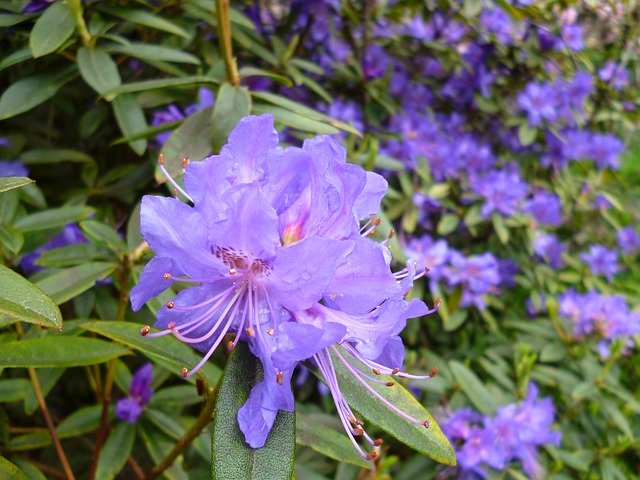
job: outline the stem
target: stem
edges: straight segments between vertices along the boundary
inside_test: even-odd
[[[228,82],[234,85],[239,85],[240,81],[235,57],[233,55],[231,33],[230,17],[229,12],[230,0],[216,0],[217,27],[218,31],[220,52],[223,58]]]
[[[100,423],[97,435],[90,468],[89,479],[94,480],[96,472],[100,451],[105,441],[108,430],[108,425],[109,409],[111,402],[111,394],[115,375],[116,359],[108,361],[107,372],[102,391],[102,409]],[[122,264],[120,270],[120,292],[116,321],[123,321],[126,313],[129,301],[129,278],[131,271],[131,262],[129,256],[125,255],[122,260]]]
[[[134,456],[129,455],[127,459],[127,462],[131,468],[135,475],[138,480],[144,480],[144,472],[140,465],[138,463],[133,457]]]
[[[175,446],[172,450],[162,461],[162,462],[153,468],[145,480],[152,480],[158,477],[168,468],[172,465],[175,460],[185,449],[202,431],[212,419],[217,393],[217,387],[215,389],[205,386],[204,392],[205,396],[205,402],[199,415],[195,422],[187,432],[180,438]]]
[[[52,419],[44,398],[38,376],[34,368],[28,368],[28,371],[38,403],[43,415],[53,443],[63,469],[67,480],[75,480],[75,478],[61,444],[59,439]]]
[[[83,16],[83,8],[80,0],[68,0],[68,5],[73,17],[79,34],[85,46],[92,48],[95,44],[95,40],[88,31],[86,23]]]

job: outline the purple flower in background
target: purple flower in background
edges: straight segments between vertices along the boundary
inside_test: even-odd
[[[524,90],[518,94],[517,99],[518,106],[526,113],[529,123],[534,126],[540,125],[544,121],[548,121],[552,122],[557,119],[556,106],[556,97],[553,90],[549,84],[543,83],[530,82]]]
[[[498,261],[491,253],[487,252],[481,255],[473,255],[469,257],[465,257],[460,253],[456,251],[450,251],[448,264],[444,269],[444,277],[450,287],[461,286],[463,290],[461,302],[461,306],[466,307],[473,305],[480,309],[485,309],[485,296],[489,294],[498,294],[501,281]]]
[[[620,248],[624,254],[629,255],[637,253],[640,249],[640,238],[635,227],[631,226],[627,226],[619,230],[616,235],[617,241]]]
[[[14,161],[0,161],[0,177],[27,177],[29,174],[29,172],[22,162],[16,160]]]
[[[494,212],[498,213],[503,216],[509,216],[518,212],[521,204],[528,191],[528,184],[522,180],[517,172],[510,169],[492,171],[483,176],[472,177],[471,182],[471,190],[475,193],[483,198],[484,202],[481,208],[481,213],[484,218],[488,217]]]
[[[42,11],[49,7],[53,2],[55,0],[30,0],[23,8],[23,13],[37,13]]]
[[[371,387],[334,346],[340,343],[349,358],[383,374],[419,378],[400,371],[404,352],[399,335],[407,319],[432,313],[421,300],[404,301],[404,297],[417,277],[415,262],[395,274],[389,269],[386,241],[382,245],[366,238],[378,225],[372,220],[360,228],[360,220],[377,212],[388,183],[380,176],[346,162],[346,151],[328,135],[306,140],[301,148],[280,149],[272,115],[245,117],[234,129],[219,154],[189,165],[184,174],[184,189],[166,174],[161,156],[160,166],[175,187],[193,206],[172,198],[144,196],[141,211],[141,233],[156,255],[146,266],[130,297],[134,311],[175,283],[188,285],[156,313],[160,330],[152,334],[147,326],[140,332],[148,338],[170,334],[206,354],[193,369],[182,368],[181,375],[187,379],[203,366],[228,333],[237,333],[227,346],[230,350],[242,339],[263,365],[264,379],[253,387],[247,400],[238,413],[238,422],[248,444],[256,449],[263,446],[279,410],[294,411],[291,374],[300,361],[313,358],[326,380],[350,439],[364,458],[375,458],[375,452],[366,453],[354,439],[357,428],[371,445],[379,445],[366,434],[361,424],[346,421],[355,417],[344,400],[334,375],[333,362],[340,360],[366,390]],[[388,409],[427,427],[424,420],[410,417],[386,400]]]
[[[498,269],[500,277],[500,286],[507,288],[515,287],[517,285],[515,277],[519,270],[517,263],[509,259],[498,259]]]
[[[545,445],[560,445],[560,433],[551,429],[555,414],[555,407],[550,397],[538,399],[538,387],[530,383],[526,398],[522,402],[508,404],[499,408],[494,416],[482,416],[468,408],[454,412],[447,421],[443,423],[443,431],[454,441],[460,470],[463,475],[479,476],[485,479],[488,475],[487,467],[500,471],[505,470],[512,461],[520,461],[528,477],[539,479],[543,477],[544,471],[537,458],[538,449]]]
[[[611,281],[616,273],[620,271],[621,267],[618,263],[618,255],[616,251],[607,248],[602,245],[595,244],[590,247],[589,252],[584,252],[580,254],[580,257],[587,265],[592,274],[597,275],[603,275],[607,280]]]
[[[45,252],[53,249],[81,243],[87,243],[88,241],[77,224],[67,224],[63,229],[46,243],[32,252],[24,256],[20,261],[20,265],[23,270],[28,273],[32,273],[42,269],[42,267],[36,264],[39,257]]]
[[[578,161],[581,160],[594,160],[598,168],[603,169],[608,167],[614,169],[619,168],[619,157],[624,149],[624,144],[618,137],[608,134],[600,134],[592,132],[580,130],[569,130],[562,133],[566,140],[562,147],[562,153],[565,158]]]
[[[629,84],[629,73],[627,69],[613,61],[609,61],[598,71],[598,75],[601,80],[608,83],[616,90],[620,90]]]
[[[13,146],[12,141],[5,137],[0,137],[0,147],[9,147]]]
[[[418,210],[418,222],[423,228],[428,229],[432,228],[430,218],[433,214],[441,212],[443,208],[439,201],[436,199],[420,192],[416,192],[412,198],[414,204]]]
[[[151,126],[160,126],[164,124],[179,121],[205,108],[213,106],[215,101],[213,94],[209,89],[203,88],[198,89],[198,102],[187,106],[183,111],[173,104],[167,106],[165,109],[156,111],[152,115]],[[170,130],[157,134],[155,138],[158,145],[162,146],[167,140],[173,132]]]
[[[421,266],[427,269],[427,274],[430,279],[436,281],[442,277],[444,267],[448,259],[449,253],[449,248],[445,240],[442,239],[435,241],[429,235],[425,235],[419,238],[412,238],[405,248],[405,252],[408,257],[413,259]]]
[[[579,51],[584,48],[583,37],[583,31],[582,26],[576,23],[568,24],[563,26],[561,30],[561,37],[564,41],[562,45],[567,47],[573,51]]]
[[[566,245],[562,242],[553,234],[538,234],[533,242],[533,246],[535,254],[546,262],[551,267],[555,269],[562,268],[564,265],[563,255],[566,250]]]
[[[116,405],[115,410],[116,417],[123,421],[130,423],[135,423],[145,407],[149,402],[153,393],[151,386],[153,371],[152,363],[146,363],[133,374],[129,389],[129,395],[119,400]]]
[[[543,190],[536,191],[531,199],[526,201],[524,205],[524,211],[529,214],[535,219],[537,223],[553,226],[559,226],[563,223],[562,210],[562,206],[559,198],[556,194]]]
[[[484,9],[480,15],[479,20],[481,26],[494,35],[499,42],[506,45],[510,45],[512,42],[512,33],[511,20],[507,13],[500,8],[493,8],[489,9]]]

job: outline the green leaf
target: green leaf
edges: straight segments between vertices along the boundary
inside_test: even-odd
[[[82,230],[87,237],[97,243],[105,245],[112,250],[117,253],[126,251],[126,246],[124,241],[120,236],[115,229],[101,222],[90,220],[86,220],[79,224]]]
[[[56,164],[65,161],[84,164],[95,164],[95,160],[85,152],[69,149],[40,149],[36,150],[32,150],[22,153],[20,159],[26,164]]]
[[[34,59],[53,52],[62,46],[73,33],[75,29],[75,23],[70,10],[67,4],[62,2],[56,2],[49,7],[44,12],[36,21],[29,37],[29,43]]]
[[[67,417],[60,423],[56,429],[61,439],[70,438],[90,432],[98,428],[102,412],[102,405],[92,405],[90,406],[82,407]]]
[[[51,297],[54,302],[59,305],[73,298],[94,286],[95,282],[104,278],[114,271],[116,266],[114,264],[105,262],[95,262],[60,270],[53,274],[38,281],[36,285]]]
[[[527,146],[532,144],[535,140],[537,136],[537,129],[531,126],[527,122],[520,125],[518,132],[518,135],[520,142],[523,146]]]
[[[32,56],[30,47],[24,47],[15,51],[4,58],[0,62],[0,71],[4,70],[4,69],[14,65],[31,58]]]
[[[294,474],[295,432],[295,415],[291,412],[279,411],[263,448],[254,449],[248,446],[238,426],[237,413],[248,397],[250,389],[262,378],[262,369],[256,357],[252,354],[244,342],[239,342],[232,352],[219,385],[212,431],[212,479],[221,480],[234,478],[248,480],[254,479],[267,480],[271,479],[275,480],[292,479]]]
[[[92,244],[79,243],[44,251],[35,262],[36,265],[52,268],[62,268],[85,264],[89,261],[101,260],[105,260],[109,252],[106,252]]]
[[[29,480],[47,480],[43,473],[33,464],[29,462],[23,458],[15,458],[14,461],[17,466],[24,472]]]
[[[166,78],[167,79],[148,80],[124,84],[113,90],[105,93],[108,94],[115,94],[130,93],[181,86],[189,86],[203,84],[218,84],[217,80],[203,76],[187,76],[189,77]]]
[[[15,465],[5,458],[0,455],[0,480],[29,480],[25,473]]]
[[[450,214],[447,214],[442,216],[442,217],[438,223],[437,228],[437,233],[440,235],[446,235],[452,232],[456,229],[458,225],[460,220],[458,216]]]
[[[8,27],[16,25],[36,16],[36,14],[2,14],[0,17],[0,28],[4,27]]]
[[[468,368],[463,364],[454,360],[449,362],[449,367],[457,382],[460,387],[477,410],[486,415],[493,415],[496,410],[496,405],[493,397],[478,377]]]
[[[54,96],[57,91],[65,84],[76,76],[77,72],[74,65],[73,67],[60,69],[56,72],[38,74],[23,78],[19,80],[7,88],[0,98],[0,121],[28,111]]]
[[[359,455],[353,447],[344,432],[340,432],[331,427],[334,417],[319,413],[305,414],[296,412],[296,443],[306,446],[326,456],[341,462],[349,463],[367,469],[371,468],[372,464]]]
[[[0,402],[4,403],[13,402],[24,400],[27,391],[31,389],[31,385],[26,379],[7,379],[3,380],[0,380]]]
[[[96,92],[102,95],[111,90],[115,89],[121,85],[121,78],[117,66],[108,53],[101,49],[97,48],[92,49],[84,47],[78,50],[77,61],[81,76]],[[106,97],[108,100],[112,97]]]
[[[253,67],[242,67],[238,73],[241,78],[245,78],[249,77],[256,76],[266,77],[274,80],[288,87],[292,87],[293,83],[290,79],[282,75],[272,72],[271,71]]]
[[[14,224],[15,228],[23,232],[28,232],[45,230],[63,227],[68,224],[77,222],[86,219],[95,212],[92,208],[84,206],[66,206],[58,208],[46,210],[22,217]]]
[[[127,45],[116,45],[106,48],[110,52],[114,52],[127,55],[144,60],[155,61],[162,61],[178,63],[183,63],[195,65],[200,65],[200,61],[198,57],[180,50],[158,45],[153,45],[142,43],[131,43]]]
[[[340,388],[348,403],[364,417],[384,430],[406,445],[440,463],[448,465],[456,465],[456,460],[454,450],[433,417],[415,398],[412,394],[401,385],[396,382],[397,378],[381,375],[376,377],[383,382],[391,381],[395,383],[394,387],[389,387],[368,381],[369,386],[398,409],[415,418],[429,422],[429,427],[425,428],[422,424],[413,423],[393,413],[387,404],[371,394],[340,361],[332,352],[333,363]],[[367,375],[371,372],[358,362],[352,361],[342,348],[338,348],[342,354],[354,367]]]
[[[254,113],[259,114],[269,113],[273,115],[278,122],[301,131],[310,132],[320,134],[333,134],[339,132],[336,128],[324,122],[300,115],[289,110],[275,106],[271,106],[264,104],[254,104],[252,109]]]
[[[127,322],[103,321],[95,321],[81,324],[81,328],[94,332],[138,350],[164,367],[178,375],[183,367],[195,366],[200,360],[201,356],[189,347],[171,336],[165,336],[154,338],[147,338],[140,335],[141,325]],[[221,376],[221,370],[211,362],[207,362],[201,370],[205,375],[211,384],[215,384]],[[195,382],[195,377],[190,377],[188,381]]]
[[[503,245],[508,243],[510,235],[509,231],[504,222],[504,218],[498,213],[494,212],[491,217],[494,229],[500,241]]]
[[[212,150],[210,141],[211,135],[213,107],[208,107],[188,117],[177,130],[176,129],[166,142],[162,149],[165,159],[165,167],[171,176],[177,179],[182,175],[181,159],[185,157],[197,162],[210,154]],[[167,182],[164,175],[158,168],[156,171],[156,180],[160,183]]]
[[[62,326],[62,317],[60,311],[54,302],[40,289],[21,276],[5,266],[0,265],[0,313],[23,321],[61,330]]]
[[[241,119],[249,114],[251,110],[251,97],[247,88],[239,86],[233,86],[225,82],[221,87],[218,93],[211,120],[212,126],[212,141],[214,150],[218,152],[227,141],[228,136],[231,131]]]
[[[115,116],[118,124],[124,136],[132,135],[147,128],[147,125],[142,108],[138,104],[135,97],[130,94],[121,94],[113,99],[112,104]],[[147,141],[142,139],[129,142],[129,146],[139,155],[143,154],[147,146]]]
[[[0,366],[6,367],[25,368],[31,367],[40,368],[69,367],[98,364],[131,353],[125,348],[103,340],[81,337],[57,335],[30,339],[26,339],[0,344]]]
[[[34,181],[26,177],[4,177],[0,179],[0,193],[4,192],[34,183]]]
[[[114,7],[108,7],[100,5],[99,9],[111,15],[119,17],[135,24],[141,25],[170,33],[187,39],[191,37],[188,32],[174,23],[161,17],[155,15],[147,11],[130,8]]]
[[[96,480],[112,480],[120,471],[123,468],[132,449],[135,437],[135,425],[126,422],[122,422],[111,432],[100,453],[95,476]]]

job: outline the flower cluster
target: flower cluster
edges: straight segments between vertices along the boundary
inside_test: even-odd
[[[528,478],[541,478],[544,472],[537,459],[537,448],[546,445],[560,445],[560,433],[551,429],[554,419],[554,406],[551,398],[538,399],[538,387],[530,383],[526,397],[522,402],[505,405],[499,408],[494,416],[483,416],[469,408],[464,408],[453,413],[443,425],[443,429],[449,438],[455,441],[459,468],[463,472],[474,477],[489,478],[487,467],[503,472],[511,462],[520,461]]]
[[[375,452],[366,453],[354,438],[360,436],[373,446],[381,443],[371,438],[344,399],[336,377],[334,362],[339,362],[360,384],[395,412],[413,422],[428,425],[424,419],[411,418],[377,393],[368,382],[384,383],[354,367],[354,363],[378,374],[412,378],[429,378],[402,373],[403,347],[398,335],[409,318],[425,315],[431,312],[420,299],[404,300],[415,278],[421,275],[413,261],[395,275],[389,268],[390,257],[385,242],[377,243],[367,238],[380,223],[370,216],[376,213],[388,185],[382,177],[346,162],[344,149],[327,136],[306,140],[301,147],[281,148],[271,115],[245,117],[235,128],[219,154],[184,167],[184,189],[173,180],[174,186],[192,206],[173,198],[145,196],[141,205],[141,233],[156,255],[147,265],[130,297],[134,310],[175,283],[186,286],[157,313],[159,332],[143,327],[141,334],[151,337],[170,334],[206,353],[199,364],[190,370],[182,369],[183,378],[193,375],[210,357],[229,332],[237,333],[226,347],[232,350],[239,340],[246,341],[263,366],[264,379],[254,386],[248,399],[238,413],[238,422],[248,444],[255,448],[263,446],[279,410],[293,411],[294,405],[290,376],[300,360],[312,359],[324,377],[348,436],[363,457],[374,458]],[[361,227],[361,218],[370,220]]]
[[[609,347],[614,340],[621,338],[627,348],[624,350],[629,351],[634,345],[633,336],[640,334],[640,312],[634,312],[630,310],[624,298],[619,295],[604,295],[594,291],[590,291],[586,293],[579,293],[571,288],[558,297],[560,315],[569,320],[573,325],[573,333],[575,337],[580,338],[594,334],[603,339],[598,344],[598,350],[601,356],[605,358],[609,356]]]

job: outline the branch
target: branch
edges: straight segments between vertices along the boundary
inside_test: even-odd
[[[229,10],[230,0],[216,0],[217,25],[220,51],[224,61],[227,79],[232,85],[239,85],[240,81],[235,57],[233,57],[230,19]]]

